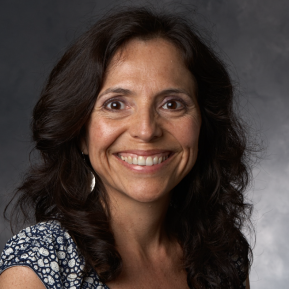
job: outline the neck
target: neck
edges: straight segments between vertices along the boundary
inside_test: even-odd
[[[122,195],[114,195],[110,200],[111,224],[118,250],[126,254],[129,252],[135,252],[133,253],[148,256],[153,255],[156,250],[165,245],[168,241],[165,229],[165,219],[169,203],[170,195],[166,196],[166,199],[163,199],[148,203],[149,202],[139,202]]]

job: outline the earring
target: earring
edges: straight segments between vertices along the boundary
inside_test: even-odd
[[[95,186],[95,177],[93,173],[91,171],[92,180],[91,178],[90,192],[92,192],[94,190]],[[86,158],[87,154],[86,156],[83,151],[81,151],[82,157],[85,162],[86,162]]]
[[[94,190],[95,186],[95,177],[93,173],[91,173],[92,177],[91,186],[91,192]]]

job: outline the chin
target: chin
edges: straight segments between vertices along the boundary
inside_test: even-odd
[[[138,202],[143,203],[152,203],[157,202],[161,200],[163,201],[169,197],[169,193],[165,194],[147,194],[147,192],[139,192],[141,193],[134,194],[131,198]]]
[[[130,199],[136,202],[143,203],[151,203],[161,201],[165,202],[166,199],[170,198],[170,192],[169,190],[165,190],[162,188],[157,189],[156,187],[147,186],[141,189],[139,187],[137,188],[131,188],[127,190],[119,190],[118,192]],[[107,193],[110,194],[110,192]]]

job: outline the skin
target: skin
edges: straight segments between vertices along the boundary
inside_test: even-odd
[[[164,221],[170,198],[170,192],[194,166],[197,156],[201,118],[196,97],[196,86],[193,75],[185,67],[179,50],[171,43],[162,39],[153,39],[148,41],[132,40],[116,53],[109,65],[103,85],[86,128],[86,135],[81,144],[83,152],[89,156],[91,164],[104,183],[108,195],[112,219],[111,224],[117,247],[123,261],[123,269],[121,275],[115,280],[107,283],[110,289],[188,288],[186,280],[187,276],[181,265],[182,250],[175,240],[168,238],[164,229]],[[14,267],[5,271],[0,277],[0,288],[38,288],[44,288],[42,283],[31,269]],[[169,158],[160,164],[149,167],[129,164],[120,159],[120,154],[127,155],[155,156],[167,154]],[[17,278],[14,285],[7,281],[12,278]],[[19,269],[22,275],[17,275]]]
[[[135,204],[156,202],[161,199],[168,199],[170,190],[190,171],[196,160],[198,149],[198,141],[201,119],[195,95],[195,87],[192,75],[180,61],[181,56],[178,50],[171,44],[163,40],[139,41],[130,41],[123,50],[118,52],[112,60],[107,74],[87,127],[87,136],[83,144],[83,152],[88,154],[93,167],[104,183],[110,197],[114,196],[129,199]],[[135,151],[137,155],[151,154],[151,150],[169,151],[174,153],[165,166],[152,172],[143,171],[148,167],[125,166],[116,154]],[[179,109],[167,109],[166,106],[169,101],[179,106]],[[164,91],[170,89],[177,89],[186,93],[169,93]],[[117,109],[111,109],[112,104],[122,106]],[[118,92],[109,92],[116,88]],[[182,105],[181,101],[187,103]]]
[[[8,269],[3,272],[0,276],[0,288],[11,289],[44,289],[46,288],[42,282],[33,270],[28,267],[20,266],[16,266]]]
[[[83,152],[89,155],[91,164],[104,183],[109,198],[112,217],[112,225],[117,247],[122,257],[124,266],[123,272],[118,280],[108,283],[109,288],[178,288],[181,283],[181,288],[187,288],[186,281],[186,274],[181,267],[181,260],[182,252],[176,241],[169,240],[164,231],[164,221],[170,198],[170,192],[192,168],[197,158],[199,133],[201,125],[201,119],[198,104],[196,98],[196,87],[194,79],[183,63],[179,50],[172,44],[162,39],[154,39],[149,41],[135,40],[131,41],[113,57],[87,127],[87,133],[82,145]],[[119,158],[119,154],[155,155],[170,152],[170,157],[162,164],[149,167],[130,165]],[[154,284],[154,280],[158,280],[158,285]]]

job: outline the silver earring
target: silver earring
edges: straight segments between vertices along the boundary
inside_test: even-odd
[[[91,178],[90,192],[92,192],[94,190],[95,186],[95,177],[93,173],[91,171],[92,180]],[[86,156],[83,151],[81,151],[82,157],[85,162],[86,162]]]
[[[95,186],[95,177],[93,173],[90,174],[92,174],[91,187],[91,192],[94,190]]]

